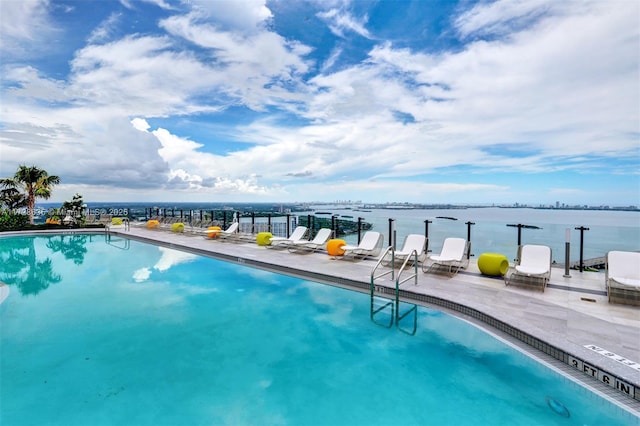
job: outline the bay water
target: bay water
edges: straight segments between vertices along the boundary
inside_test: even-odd
[[[571,261],[579,261],[581,231],[574,228],[589,228],[582,230],[583,259],[602,257],[610,250],[640,251],[640,211],[547,209],[487,207],[483,208],[449,209],[373,209],[364,211],[332,210],[337,215],[353,215],[355,221],[359,217],[373,225],[373,229],[385,234],[385,245],[393,243],[394,232],[397,247],[401,246],[406,235],[415,233],[424,234],[428,231],[429,251],[439,253],[444,239],[448,237],[470,237],[472,254],[477,257],[484,252],[502,253],[515,260],[518,246],[518,228],[510,225],[527,225],[519,229],[521,244],[539,244],[551,246],[554,261],[564,264],[567,230],[569,235]],[[355,234],[343,238],[350,243],[358,239]],[[331,211],[330,206],[315,206],[323,211]]]
[[[428,251],[435,253],[440,252],[444,239],[448,237],[471,238],[471,254],[476,258],[483,252],[503,253],[511,260],[515,260],[517,253],[519,232],[521,244],[539,244],[551,246],[554,263],[565,263],[566,241],[570,241],[570,262],[577,262],[580,258],[581,239],[583,260],[602,257],[610,250],[640,251],[640,210],[552,209],[488,207],[429,209],[366,208],[336,204],[308,205],[308,210],[291,212],[292,226],[299,222],[297,218],[310,216],[328,218],[334,216],[340,219],[357,221],[358,217],[372,225],[372,229],[385,234],[385,245],[392,245],[395,237],[396,246],[400,248],[406,234],[428,234]],[[170,210],[177,215],[181,212],[187,217],[191,211],[194,217],[198,217],[199,211],[227,210],[230,221],[233,211],[274,211],[270,220],[274,223],[286,221],[285,213],[275,213],[277,203],[255,203],[229,204],[204,202],[197,203],[88,203],[88,207],[121,216],[128,213],[129,217],[142,217],[149,208]],[[358,241],[357,233],[339,237],[351,244]],[[255,217],[255,223],[267,222],[267,217]],[[251,218],[242,216],[240,222],[250,222]],[[43,208],[52,208],[51,203],[44,203]],[[517,229],[518,224],[527,226]]]

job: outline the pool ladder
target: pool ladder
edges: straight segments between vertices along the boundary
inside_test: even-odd
[[[417,305],[401,302],[399,295],[401,285],[412,279],[417,286],[418,272],[418,254],[415,249],[404,261],[396,273],[395,267],[396,263],[394,246],[389,246],[374,267],[371,273],[370,288],[370,319],[375,323],[390,328],[394,323],[399,330],[410,335],[414,335],[417,329]],[[390,279],[395,282],[395,289],[382,285],[376,285],[376,281],[388,275],[390,275]],[[413,323],[410,328],[406,328],[403,324],[403,320],[413,313]],[[377,273],[379,268],[386,263],[389,258],[391,259],[390,266],[390,270],[388,270]],[[376,318],[388,311],[388,321],[383,321]],[[402,305],[410,305],[409,308],[401,312]],[[403,277],[404,272],[410,273],[413,268],[413,273]]]
[[[121,238],[115,237],[111,234],[109,233],[105,233],[105,242],[110,245],[119,249],[125,250],[129,250],[130,248],[130,240],[126,238]]]

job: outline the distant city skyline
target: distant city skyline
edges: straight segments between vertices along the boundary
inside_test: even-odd
[[[359,199],[377,202],[556,205],[640,205],[640,2],[627,0],[372,1],[198,0],[0,0],[0,100],[0,177],[12,176],[19,164],[34,165],[62,178],[50,201],[61,202],[80,192],[88,202],[290,202],[307,199]]]
[[[150,201],[140,200],[138,201],[87,201],[84,205],[106,207],[110,206],[145,205],[155,204],[163,206],[174,204],[204,205],[208,204],[221,205],[248,205],[291,206],[295,205],[320,206],[339,206],[352,207],[356,206],[371,207],[391,206],[412,208],[416,207],[435,208],[479,208],[496,207],[503,208],[568,209],[618,210],[640,210],[640,205],[607,205],[569,204],[560,203],[552,204],[545,204],[541,203],[535,204],[509,203],[439,203],[401,202],[368,202],[361,200],[351,200],[315,201],[311,200],[283,201],[235,202],[215,201],[181,201],[177,200],[167,201]],[[58,207],[59,202],[48,200],[41,200],[36,203],[37,206]]]

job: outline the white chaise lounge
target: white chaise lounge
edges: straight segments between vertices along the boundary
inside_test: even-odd
[[[550,247],[542,245],[525,245],[521,247],[519,262],[514,266],[510,267],[506,274],[504,275],[505,285],[517,285],[538,287],[543,293],[550,278],[552,259],[552,252]]]
[[[606,262],[605,277],[609,303],[616,303],[640,306],[640,252],[616,251],[611,251],[606,254]]]
[[[308,240],[303,240],[308,231],[308,228],[304,226],[297,226],[289,237],[271,237],[270,242],[271,244],[265,247],[272,248],[285,248],[299,241],[304,241],[308,242]]]
[[[344,253],[341,259],[350,260],[359,259],[369,257],[374,257],[379,255],[381,251],[384,237],[380,232],[374,231],[367,231],[358,245],[348,245],[342,246]]]
[[[393,252],[388,252],[385,259],[383,261],[384,264],[389,265],[393,262],[391,258],[393,255],[393,261],[397,267],[402,264],[407,258],[411,257],[410,262],[413,258],[415,251],[418,263],[423,262],[426,256],[426,246],[427,240],[424,235],[416,234],[408,234],[405,238],[401,249]]]
[[[427,273],[435,269],[445,268],[449,276],[454,276],[462,268],[467,268],[469,261],[467,256],[468,248],[468,241],[463,238],[449,237],[444,240],[440,254],[431,255],[427,257],[427,261],[423,263],[423,272]]]
[[[222,230],[216,231],[216,238],[219,240],[227,241],[227,240],[231,241],[237,239],[239,235],[237,231],[239,227],[239,222],[233,222],[226,230]],[[208,230],[204,230],[201,232],[205,233],[205,237],[212,232]]]
[[[331,236],[333,231],[328,228],[321,228],[317,233],[313,240],[299,240],[295,241],[287,246],[288,250],[293,253],[307,252],[307,253],[319,250],[324,247]]]

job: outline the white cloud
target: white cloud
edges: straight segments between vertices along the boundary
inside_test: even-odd
[[[321,67],[321,72],[324,73],[328,72],[333,66],[341,55],[343,50],[344,49],[338,48],[334,48],[328,58],[325,60]]]
[[[405,125],[402,132],[381,131],[380,125],[370,128],[371,133],[387,135],[390,145],[424,154],[426,160],[434,148],[451,152],[464,152],[470,163],[481,164],[483,159],[474,157],[475,148],[513,143],[529,145],[534,140],[543,155],[528,157],[529,164],[555,156],[583,153],[603,154],[615,143],[617,149],[633,149],[633,116],[638,116],[637,94],[638,90],[637,55],[638,33],[634,17],[623,11],[611,8],[592,14],[545,21],[531,30],[514,35],[510,41],[475,42],[459,53],[429,55],[394,49],[388,44],[379,46],[372,51],[370,64],[317,78],[312,81],[325,90],[315,98],[309,114],[329,121],[345,117],[353,121],[354,116],[378,114],[385,110],[396,110],[414,117],[421,127],[411,136],[412,125]],[[447,166],[449,156],[436,156],[436,162]],[[362,138],[375,147],[376,136]],[[589,34],[578,33],[579,28],[589,28]],[[617,32],[617,37],[605,36]],[[412,168],[403,168],[408,174]]]
[[[109,17],[100,24],[91,34],[88,39],[89,44],[99,43],[107,40],[110,38],[122,15],[121,13],[111,13]]]
[[[148,3],[154,4],[163,9],[167,10],[171,10],[176,9],[164,0],[141,0]]]
[[[126,114],[153,116],[172,114],[187,114],[199,111],[215,111],[216,106],[194,103],[192,97],[199,96],[211,90],[222,80],[221,76],[189,54],[172,51],[171,41],[165,37],[137,37],[129,36],[106,45],[90,45],[77,52],[72,64],[73,75],[71,83],[75,91],[83,94],[84,98],[98,105],[119,105]]]
[[[215,1],[205,0],[190,0],[195,9],[203,13],[208,19],[214,19],[227,28],[244,32],[252,32],[262,27],[265,22],[273,17],[271,10],[266,6],[266,0],[244,0],[240,1],[228,0],[219,0]]]
[[[56,80],[41,76],[37,69],[30,66],[10,66],[4,67],[4,72],[3,79],[7,82],[11,82],[21,87],[7,90],[6,92],[9,99],[15,98],[34,99],[55,102],[65,102],[74,97],[66,82],[62,80]]]
[[[556,2],[552,0],[499,0],[489,3],[479,3],[469,10],[463,13],[455,19],[455,24],[460,34],[464,37],[471,35],[502,35],[507,34],[519,29],[524,26],[539,18],[553,8],[558,9],[562,8],[562,2]]]
[[[153,4],[161,8],[161,9],[170,10],[174,10],[175,8],[170,4],[163,0],[139,0],[142,2]],[[131,0],[119,0],[120,2],[125,8],[130,9],[134,9],[135,5]]]
[[[74,53],[69,77],[51,77],[31,65],[5,65],[3,72],[2,174],[27,160],[66,178],[67,183],[96,184],[87,191],[116,199],[122,196],[108,192],[109,186],[131,188],[131,197],[201,200],[213,195],[228,200],[264,197],[288,199],[331,198],[378,198],[387,190],[410,199],[478,192],[508,192],[508,187],[476,183],[474,175],[466,175],[466,183],[414,183],[430,173],[444,173],[449,167],[469,165],[474,172],[487,174],[506,171],[539,172],[602,167],[601,157],[637,153],[640,80],[638,73],[640,37],[637,2],[620,2],[617,8],[602,2],[531,1],[480,3],[454,20],[460,36],[469,42],[458,51],[426,53],[383,42],[372,48],[366,61],[334,71],[336,62],[346,55],[347,40],[338,40],[321,63],[322,73],[312,77],[311,47],[266,28],[272,14],[264,1],[194,3],[198,11],[187,15],[175,13],[158,22],[163,34],[132,34],[116,40],[111,31],[118,15],[112,13],[92,34],[87,45]],[[169,125],[152,130],[146,119],[225,111],[229,107],[268,111],[269,116],[243,125],[229,125],[226,136],[241,143],[235,152],[214,150],[215,141],[180,136]],[[340,2],[324,6],[320,17],[335,34],[376,38],[366,27],[368,18],[354,18]],[[48,20],[46,9],[35,11],[33,3],[13,10],[16,23],[7,23],[3,2],[2,32],[20,40],[39,36],[27,25]],[[167,9],[170,5],[158,0],[157,6]],[[617,173],[638,173],[621,167]]]
[[[3,0],[1,5],[0,24],[0,51],[14,55],[23,56],[29,54],[29,51],[40,51],[39,44],[45,39],[46,35],[54,31],[49,21],[49,0],[32,0],[10,1]],[[25,47],[24,42],[28,42],[29,50]],[[3,62],[7,57],[3,54]]]
[[[306,89],[300,77],[309,70],[309,64],[302,58],[310,52],[310,48],[295,41],[288,41],[274,32],[262,31],[247,34],[224,31],[211,24],[199,23],[194,16],[175,16],[160,22],[160,26],[173,36],[181,37],[199,47],[208,49],[215,60],[216,68],[209,71],[212,76],[216,76],[215,80],[211,81],[230,103],[240,102],[253,109],[260,111],[269,105],[278,105],[286,107],[285,103],[302,99],[296,91],[303,93]]]
[[[150,129],[150,126],[147,121],[141,118],[135,118],[131,120],[131,123],[135,129],[145,132],[149,129]]]
[[[172,164],[177,164],[187,155],[196,151],[204,145],[197,143],[176,136],[171,134],[165,129],[157,129],[153,133],[161,143],[163,147],[158,151],[164,160]]]
[[[0,132],[2,144],[2,173],[7,174],[21,164],[36,164],[54,174],[64,177],[65,184],[79,183],[101,185],[112,185],[116,188],[129,187],[158,187],[166,182],[169,169],[158,153],[161,145],[153,135],[143,133],[133,128],[128,118],[122,118],[120,110],[108,107],[98,108],[68,107],[51,109],[46,105],[26,102],[22,99],[9,97],[2,102],[6,112],[3,116],[4,127]]]
[[[343,38],[346,37],[346,32],[353,32],[365,38],[372,38],[365,26],[368,20],[366,16],[359,20],[347,11],[337,8],[333,8],[326,11],[317,13],[317,16],[327,22],[330,29],[335,35]]]
[[[251,152],[232,153],[228,157],[199,151],[203,145],[172,134],[165,129],[160,128],[148,133],[149,125],[145,120],[138,118],[132,120],[132,125],[137,129],[148,134],[155,136],[162,146],[157,152],[161,157],[171,168],[167,175],[167,188],[194,191],[200,194],[209,193],[209,194],[226,195],[236,192],[243,195],[266,195],[273,194],[274,190],[259,184],[258,176],[252,167],[252,160],[255,156]],[[260,164],[265,165],[264,158]]]
[[[180,158],[180,170],[199,176],[212,164],[217,164],[217,172],[224,176],[238,176],[257,171],[264,184],[280,182],[292,193],[332,194],[322,189],[322,182],[342,179],[341,188],[365,192],[384,183],[369,184],[366,180],[397,177],[408,179],[446,167],[466,164],[484,170],[539,172],[555,170],[566,156],[607,153],[611,144],[602,142],[606,128],[622,149],[632,149],[633,139],[619,137],[630,120],[630,116],[637,113],[633,88],[635,83],[632,64],[638,61],[619,52],[632,49],[635,31],[620,13],[609,12],[607,20],[600,22],[602,14],[544,21],[530,30],[522,31],[507,41],[475,42],[459,53],[427,55],[383,44],[372,50],[369,62],[334,73],[318,76],[309,81],[317,90],[307,105],[305,115],[317,121],[314,125],[285,129],[271,121],[256,122],[244,128],[237,128],[239,139],[256,143],[255,147],[223,157],[198,152],[197,142],[184,140],[175,144],[174,159]],[[471,182],[465,185],[421,186],[424,195],[438,193],[443,187],[448,192],[468,192],[491,188]],[[632,31],[613,40],[604,37],[612,24]],[[584,25],[592,29],[589,36],[566,37]],[[414,122],[402,123],[395,116],[395,111],[414,118]],[[513,157],[509,155],[520,144],[527,155]],[[604,99],[596,80],[611,93]],[[589,61],[607,65],[600,67],[586,66]],[[579,162],[561,167],[581,167]],[[630,70],[621,75],[616,69]]]

